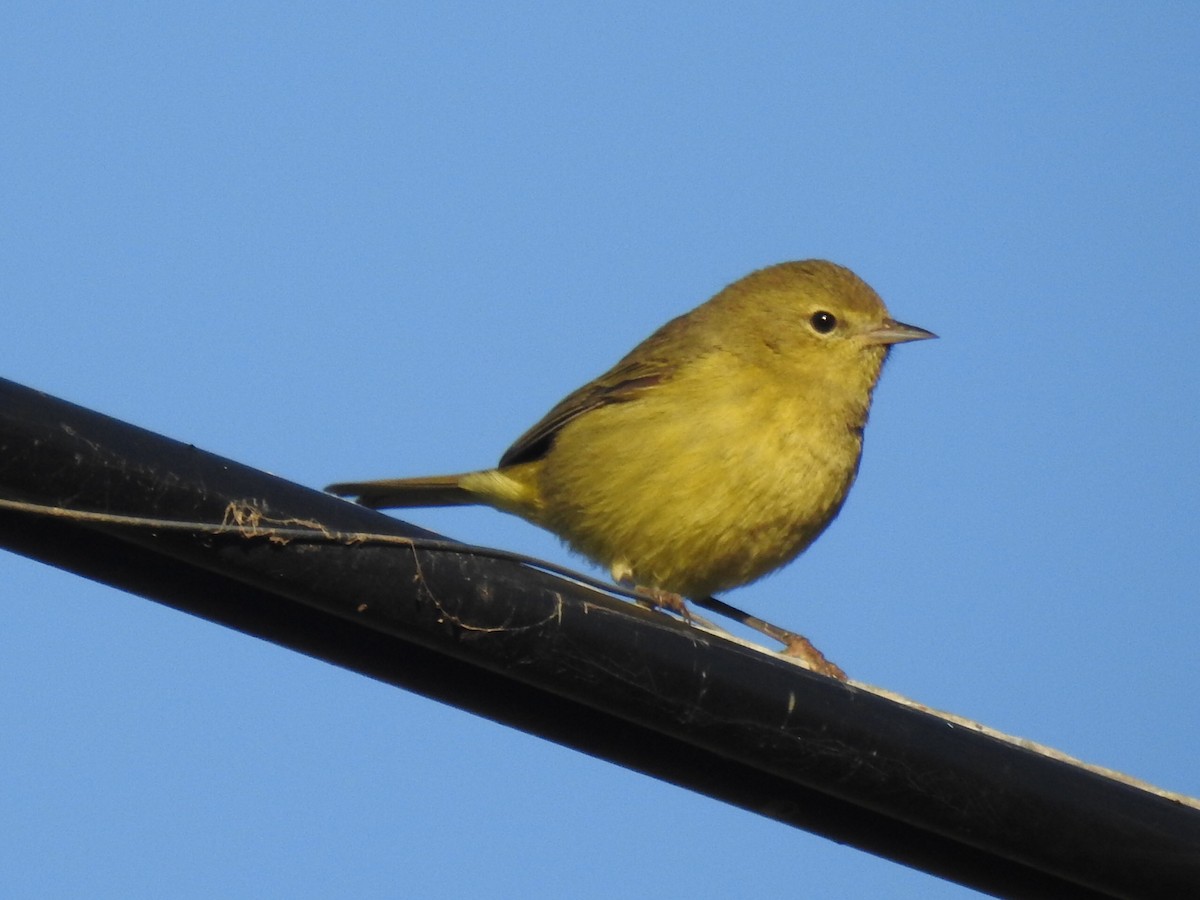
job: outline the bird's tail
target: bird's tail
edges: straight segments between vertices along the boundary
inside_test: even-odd
[[[396,507],[434,507],[468,505],[487,503],[486,499],[462,487],[463,474],[453,475],[330,484],[325,490],[341,496],[353,497],[360,504],[374,509]]]

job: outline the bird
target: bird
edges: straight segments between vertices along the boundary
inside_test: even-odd
[[[803,638],[727,606],[712,595],[743,586],[789,563],[811,545],[840,512],[858,471],[872,394],[892,345],[937,337],[932,332],[894,320],[879,295],[849,268],[817,259],[772,264],[735,281],[698,307],[666,323],[601,375],[569,394],[509,447],[497,466],[458,474],[331,484],[326,490],[372,508],[484,505],[518,516],[559,536],[572,550],[608,569],[616,583],[634,587],[651,605],[686,613],[685,601],[723,606],[781,642],[812,669],[844,679],[846,675]]]

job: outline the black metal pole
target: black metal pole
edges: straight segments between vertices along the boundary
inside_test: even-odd
[[[1002,897],[1200,897],[1200,809],[1058,760],[799,668],[793,663],[691,627],[519,562],[478,555],[469,549],[422,546],[431,533],[0,379],[0,497],[57,507],[163,519],[221,523],[232,511],[256,511],[260,525],[313,523],[335,532],[362,532],[417,539],[416,544],[347,543],[321,538],[272,541],[264,537],[77,521],[0,508],[0,541],[10,549],[827,837]]]

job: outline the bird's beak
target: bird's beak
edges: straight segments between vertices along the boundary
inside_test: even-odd
[[[889,345],[912,341],[937,338],[936,334],[924,329],[892,320],[888,320],[881,325],[863,333],[862,337],[867,343]]]

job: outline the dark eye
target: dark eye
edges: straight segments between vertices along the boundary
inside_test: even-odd
[[[837,326],[837,319],[833,314],[826,311],[818,311],[813,313],[810,319],[810,324],[815,331],[821,334],[828,334]]]

